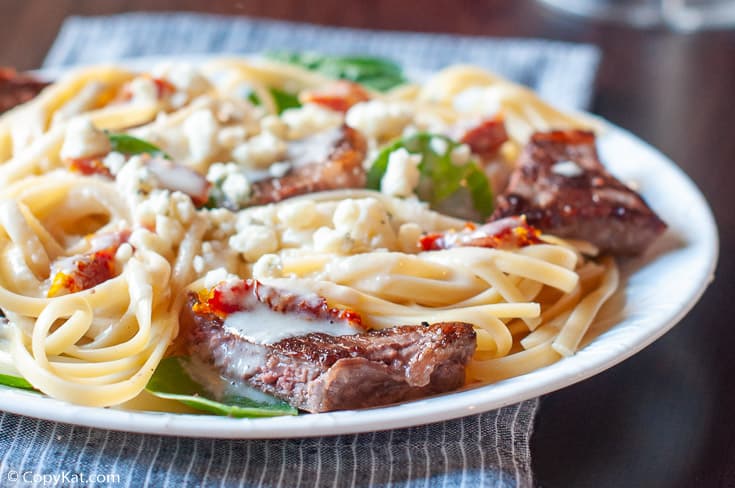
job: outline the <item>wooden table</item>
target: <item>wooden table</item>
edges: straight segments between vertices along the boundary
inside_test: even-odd
[[[735,31],[683,35],[660,31],[640,31],[585,21],[553,12],[531,1],[443,0],[432,2],[377,0],[363,2],[279,0],[236,1],[210,0],[204,4],[194,0],[52,0],[1,0],[0,7],[0,64],[26,69],[39,66],[64,17],[70,14],[108,14],[134,10],[164,10],[181,9],[267,17],[356,27],[443,32],[493,36],[538,37],[598,44],[604,53],[592,110],[662,149],[692,177],[711,203],[720,227],[721,253],[716,280],[693,311],[667,335],[625,363],[581,383],[544,397],[532,443],[534,469],[538,483],[547,487],[586,486],[621,486],[675,487],[732,485],[735,481],[735,388],[729,383],[735,376],[735,317],[727,307],[735,292],[735,232],[735,148]]]

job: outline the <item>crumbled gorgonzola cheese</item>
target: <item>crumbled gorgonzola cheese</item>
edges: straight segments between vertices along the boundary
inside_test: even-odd
[[[246,204],[250,197],[251,191],[251,187],[250,183],[240,167],[233,163],[216,163],[209,167],[206,179],[214,184],[219,186],[227,199],[235,204],[242,205]]]
[[[187,138],[190,158],[193,163],[199,163],[208,159],[217,151],[216,136],[219,129],[219,125],[211,110],[207,109],[200,109],[195,111],[187,117],[183,124],[182,129]]]
[[[197,212],[190,197],[181,192],[176,191],[170,194],[171,210],[170,209],[171,214],[176,216],[179,220],[187,224],[191,222]]]
[[[208,232],[209,238],[217,240],[224,239],[235,233],[236,229],[236,215],[232,212],[223,208],[216,208],[214,209],[207,210],[207,220],[210,225]]]
[[[165,242],[173,246],[177,245],[184,236],[186,228],[195,216],[195,210],[190,198],[183,193],[157,189],[152,191],[149,196],[136,206],[135,215],[136,224],[148,228],[155,229],[155,233]]]
[[[278,218],[276,205],[270,204],[269,205],[257,206],[238,212],[236,227],[239,231],[250,225],[260,225],[274,227],[278,225]]]
[[[130,103],[137,104],[150,104],[158,102],[158,88],[154,80],[148,76],[137,76],[127,85],[131,96]]]
[[[380,100],[372,100],[354,105],[346,114],[346,123],[371,138],[382,139],[400,134],[403,129],[410,123],[413,116],[413,111],[408,104],[400,102],[388,102]]]
[[[314,247],[319,250],[338,252],[343,254],[378,249],[394,249],[396,245],[396,236],[390,221],[390,217],[381,203],[376,198],[366,198],[362,199],[347,199],[340,202],[335,209],[332,219],[334,228],[319,228],[314,235]]]
[[[254,262],[263,255],[275,252],[279,247],[279,241],[277,233],[273,228],[260,225],[249,225],[239,230],[240,231],[229,239],[229,244],[231,248],[241,253],[244,259],[250,262]]]
[[[155,215],[155,229],[157,234],[166,242],[170,244],[174,247],[179,243],[184,236],[185,230],[183,225],[176,219],[163,215]]]
[[[103,131],[96,129],[90,120],[86,118],[76,118],[69,122],[66,131],[63,145],[61,149],[60,155],[62,159],[76,159],[104,155],[108,153],[111,149],[111,145],[107,136]]]
[[[501,107],[499,91],[492,87],[474,86],[459,93],[454,97],[453,102],[454,108],[461,112],[468,112],[481,113],[488,117],[498,113]]]
[[[317,229],[313,235],[313,246],[315,250],[322,252],[340,254],[350,254],[353,250],[355,244],[349,232],[345,232],[324,226]]]
[[[217,135],[217,141],[220,146],[230,149],[232,149],[246,140],[248,132],[244,126],[232,126],[230,127],[223,127]]]
[[[421,161],[421,155],[409,153],[405,148],[400,148],[390,153],[388,161],[388,165],[385,173],[381,180],[381,192],[388,195],[402,197],[407,197],[413,194],[414,189],[419,185],[420,173],[418,166]]]
[[[429,144],[431,149],[436,153],[440,155],[444,155],[448,149],[448,144],[446,140],[440,137],[432,137]]]
[[[277,137],[271,132],[266,131],[237,146],[232,152],[233,159],[238,163],[253,169],[265,169],[273,163],[281,160],[286,156],[287,150],[287,146],[285,142]]]
[[[458,166],[462,166],[466,164],[469,160],[471,156],[471,151],[470,147],[466,144],[462,144],[457,146],[451,151],[450,158],[453,164]]]
[[[288,109],[281,114],[281,118],[288,127],[288,135],[289,139],[300,139],[326,130],[335,128],[341,125],[343,120],[342,115],[338,112],[323,107],[316,104],[305,104],[303,107]]]
[[[247,203],[250,197],[251,191],[250,183],[243,173],[239,172],[240,173],[229,174],[222,183],[222,190],[227,199],[240,205]]]
[[[110,171],[112,175],[117,175],[127,160],[123,154],[118,152],[112,151],[103,159],[103,163]]]
[[[261,256],[253,266],[252,276],[257,279],[272,278],[278,278],[282,276],[283,267],[282,262],[279,256],[275,254],[266,254]]]
[[[148,193],[154,189],[157,185],[157,181],[156,177],[147,167],[140,156],[133,156],[121,167],[116,177],[116,184],[119,189],[121,194],[133,198],[142,193]]]
[[[184,63],[167,63],[155,67],[152,71],[153,75],[166,80],[176,87],[177,92],[171,96],[170,102],[174,108],[181,107],[190,100],[209,91],[212,87],[211,83],[192,65]]]
[[[201,246],[201,253],[193,258],[192,264],[195,272],[200,276],[204,273],[217,268],[223,268],[239,274],[240,258],[237,252],[229,248],[227,242],[217,241],[204,241]]]
[[[319,216],[316,209],[316,203],[310,200],[299,200],[301,201],[290,202],[280,205],[277,211],[278,221],[288,228],[302,229],[312,227]]]
[[[225,124],[229,124],[244,121],[248,116],[250,105],[241,101],[233,99],[219,101],[215,111],[218,122]]]
[[[236,164],[232,163],[224,163],[218,162],[213,164],[209,167],[207,172],[206,179],[213,184],[217,184],[224,180],[227,176],[233,173],[239,172],[240,168]]]

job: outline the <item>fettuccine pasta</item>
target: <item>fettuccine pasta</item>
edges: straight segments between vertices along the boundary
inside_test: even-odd
[[[173,63],[143,74],[119,67],[89,67],[65,75],[30,102],[0,116],[0,307],[8,320],[1,330],[0,372],[20,375],[45,394],[74,403],[95,406],[116,406],[140,395],[161,360],[174,352],[187,292],[204,290],[232,277],[252,278],[270,286],[323,296],[331,306],[355,310],[369,329],[435,322],[466,322],[474,325],[478,345],[467,372],[467,383],[486,383],[530,372],[575,353],[605,301],[618,289],[618,270],[612,257],[600,258],[594,245],[541,234],[530,246],[459,246],[430,250],[420,244],[423,235],[456,233],[482,224],[453,216],[417,197],[416,153],[403,150],[391,152],[381,190],[362,188],[320,190],[271,203],[252,205],[259,182],[280,178],[299,165],[299,157],[324,158],[336,137],[325,135],[347,125],[365,139],[363,168],[368,169],[384,147],[398,138],[426,132],[456,139],[456,131],[482,116],[500,114],[509,135],[493,156],[473,154],[464,143],[448,149],[441,136],[430,140],[432,150],[462,164],[469,160],[482,161],[490,185],[501,189],[523,144],[534,131],[565,128],[600,129],[595,119],[554,109],[528,90],[475,67],[453,66],[416,85],[405,85],[384,93],[364,89],[360,100],[345,110],[304,94],[330,85],[331,79],[297,67],[258,59],[220,59],[195,67]],[[131,136],[161,151],[131,149],[129,139],[114,139],[110,134]],[[283,109],[282,93],[301,94],[300,106]]]

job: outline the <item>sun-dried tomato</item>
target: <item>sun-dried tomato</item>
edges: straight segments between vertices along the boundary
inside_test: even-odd
[[[93,236],[91,240],[94,248],[95,241],[99,246],[100,242],[104,247],[70,258],[66,258],[58,271],[53,276],[47,296],[52,297],[89,289],[112,278],[115,274],[115,255],[120,245],[128,240],[130,232],[126,230],[114,234]]]
[[[362,319],[359,313],[353,310],[329,306],[326,299],[315,294],[305,295],[265,285],[257,280],[248,279],[221,283],[210,290],[203,290],[198,293],[199,302],[193,305],[193,312],[200,314],[213,314],[223,318],[232,313],[252,310],[259,306],[264,306],[274,312],[278,313],[299,315],[310,320],[322,320],[340,322],[346,322],[353,327],[362,328]]]
[[[468,145],[473,153],[485,158],[489,158],[495,156],[501,147],[508,139],[508,135],[502,117],[493,117],[495,118],[485,119],[475,126],[466,131],[459,141]]]
[[[153,81],[156,86],[158,99],[162,99],[171,95],[176,92],[176,88],[173,84],[168,81],[164,79],[154,77]]]
[[[302,92],[299,98],[302,103],[315,103],[336,111],[343,112],[347,112],[350,108],[358,103],[366,101],[370,99],[369,93],[360,85],[356,83],[344,80],[339,80],[318,89]]]
[[[469,246],[507,249],[508,248],[518,248],[541,243],[541,232],[527,223],[525,217],[512,217],[489,223],[479,227],[469,222],[462,231],[451,231],[443,233],[432,233],[424,235],[419,238],[419,245],[422,250],[429,251],[448,249],[456,247],[465,247]]]
[[[68,159],[66,161],[67,166],[70,171],[79,173],[86,176],[97,175],[112,179],[113,177],[108,167],[104,165],[101,157],[97,156],[92,157]]]

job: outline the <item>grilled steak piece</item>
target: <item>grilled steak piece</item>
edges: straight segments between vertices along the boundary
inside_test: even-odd
[[[518,215],[525,215],[529,224],[557,236],[584,239],[598,246],[602,251],[622,255],[634,255],[642,253],[666,228],[666,224],[650,209],[641,196],[607,172],[600,162],[596,149],[594,134],[586,131],[570,130],[534,134],[523,151],[506,190],[499,196],[492,220]]]
[[[274,341],[253,338],[260,331],[274,326],[272,320],[263,318],[265,306],[272,319],[307,325],[327,313],[340,318],[339,310],[309,312],[315,303],[313,298],[295,299],[293,294],[259,284],[260,292],[247,292],[238,299],[245,307],[239,311],[238,321],[249,320],[256,332],[250,335],[220,312],[233,309],[233,294],[226,290],[222,290],[227,302],[223,307],[212,307],[212,299],[206,300],[196,294],[190,294],[183,329],[184,339],[190,354],[210,364],[228,381],[242,382],[287,401],[297,408],[311,412],[321,412],[377,406],[453,390],[463,385],[465,367],[476,347],[475,332],[469,323],[441,323],[430,325],[400,326],[378,331],[338,336],[316,331],[295,337],[278,338]],[[258,305],[254,306],[253,296],[258,296]]]
[[[49,83],[38,80],[31,76],[17,73],[14,69],[8,68],[0,67],[0,113],[7,111],[15,106],[28,101],[35,97]]]
[[[365,171],[362,164],[366,154],[366,141],[360,133],[346,125],[329,133],[313,136],[297,143],[292,143],[288,153],[293,162],[292,168],[281,178],[269,178],[252,183],[253,193],[248,205],[261,205],[280,201],[292,197],[308,193],[347,188],[363,188],[365,184]],[[324,151],[326,146],[327,151],[324,155],[317,154]]]

